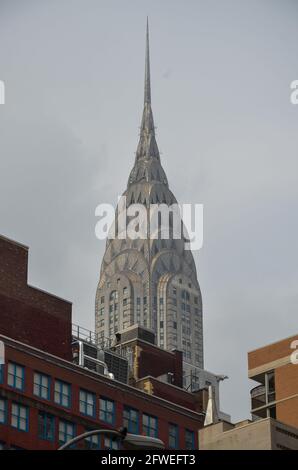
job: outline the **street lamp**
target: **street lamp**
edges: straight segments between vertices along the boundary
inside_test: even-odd
[[[164,443],[159,439],[148,436],[137,435],[128,433],[126,428],[122,428],[121,430],[116,430],[102,429],[89,431],[82,434],[70,440],[57,449],[60,450],[64,450],[68,449],[73,445],[86,438],[96,435],[103,435],[111,437],[120,439],[125,450],[153,450],[164,449],[165,447]]]

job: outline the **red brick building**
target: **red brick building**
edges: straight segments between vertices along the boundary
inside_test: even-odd
[[[257,419],[261,418],[272,417],[288,425],[298,428],[298,355],[297,351],[298,343],[298,335],[293,336],[260,348],[248,353],[248,376],[260,384],[251,390],[251,408],[252,416]]]
[[[74,363],[72,353],[71,303],[27,285],[28,248],[0,236],[0,340],[5,344],[5,364],[1,366],[0,381],[0,448],[55,449],[62,443],[87,430],[104,428],[111,429],[126,426],[130,432],[158,437],[164,442],[167,448],[185,449],[198,447],[198,430],[202,427],[206,398],[205,390],[193,394],[182,389],[182,353],[165,351],[139,337],[124,338],[126,347],[130,346],[132,353],[129,383],[124,383]],[[81,445],[85,448],[108,448],[118,445],[109,439],[94,437]]]

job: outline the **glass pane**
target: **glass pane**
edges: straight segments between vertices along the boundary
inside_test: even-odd
[[[18,420],[16,416],[14,415],[12,415],[11,420],[11,425],[14,427],[18,427]]]
[[[21,389],[22,387],[22,379],[18,377],[16,377],[15,382],[15,386],[17,389]]]
[[[19,429],[25,431],[26,429],[26,419],[22,418],[21,418],[19,422]]]

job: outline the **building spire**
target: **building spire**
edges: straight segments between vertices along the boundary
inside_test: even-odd
[[[136,158],[137,160],[145,158],[146,160],[153,158],[160,159],[159,153],[157,145],[155,138],[155,130],[153,117],[151,105],[151,94],[150,71],[149,44],[149,29],[148,18],[147,16],[146,35],[146,42],[145,65],[145,73],[144,96],[144,106],[142,119],[140,131],[140,138],[136,154]]]
[[[152,104],[151,103],[151,94],[150,73],[150,64],[149,43],[149,26],[148,17],[147,15],[146,34],[146,46],[145,67],[145,76],[144,97],[144,103]]]

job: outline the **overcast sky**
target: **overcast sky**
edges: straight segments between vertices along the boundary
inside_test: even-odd
[[[204,246],[195,256],[203,298],[205,362],[206,369],[231,377],[222,386],[222,409],[236,419],[249,417],[249,390],[253,384],[247,380],[247,351],[297,333],[298,239],[297,233],[298,189],[298,107],[290,104],[290,82],[298,78],[298,2],[294,0],[220,0],[214,1],[124,0],[0,0],[0,78],[6,85],[6,104],[0,106],[0,233],[30,246],[29,283],[73,302],[73,321],[93,330],[94,318],[94,302],[104,244],[95,238],[95,207],[102,202],[114,203],[125,188],[137,145],[143,96],[145,22],[147,13],[150,20],[152,92],[153,109],[162,161],[171,188],[180,203],[204,203]]]

